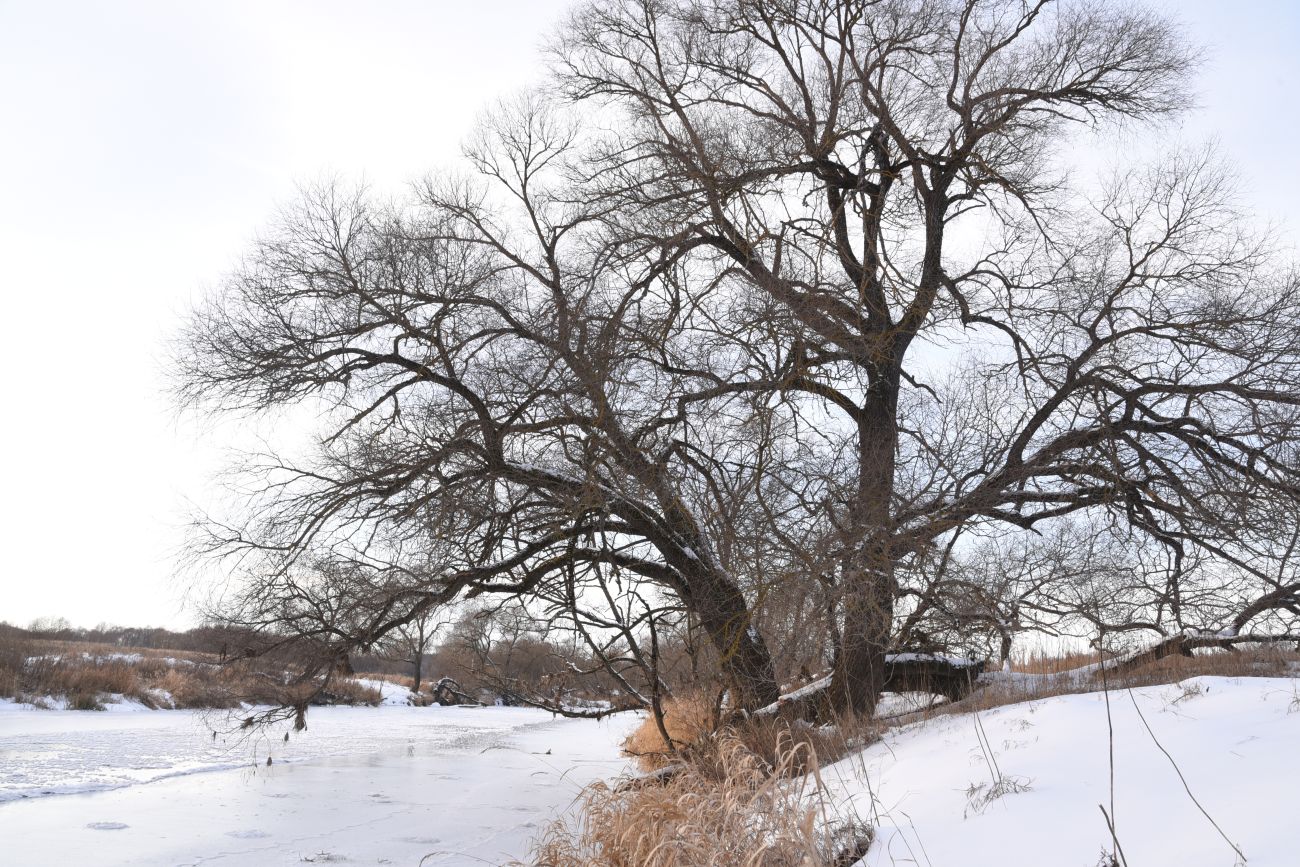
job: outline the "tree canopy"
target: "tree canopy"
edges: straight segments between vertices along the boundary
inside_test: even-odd
[[[307,400],[323,406],[318,452],[304,464],[273,457],[249,468],[247,511],[207,529],[205,551],[246,554],[247,580],[227,616],[343,651],[369,645],[455,599],[504,596],[530,600],[536,613],[637,639],[662,616],[683,617],[706,635],[741,704],[767,704],[794,663],[832,666],[835,706],[869,713],[886,681],[885,655],[920,642],[968,646],[992,634],[1005,650],[1018,629],[1172,633],[1292,625],[1300,587],[1293,561],[1300,476],[1300,282],[1234,199],[1234,179],[1214,149],[1171,152],[1152,165],[1123,165],[1098,186],[1074,179],[1070,149],[1080,130],[1159,122],[1186,109],[1195,55],[1168,16],[1107,0],[1060,4],[996,0],[598,0],[580,5],[554,37],[546,85],[497,107],[466,146],[463,173],[426,179],[396,203],[334,181],[307,187],[191,321],[176,361],[181,400],[221,412],[262,411]]]

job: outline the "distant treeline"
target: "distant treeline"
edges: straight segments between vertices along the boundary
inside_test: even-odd
[[[137,648],[201,652],[222,654],[239,645],[248,635],[243,631],[225,626],[205,625],[182,631],[177,631],[156,627],[133,627],[101,624],[93,628],[74,627],[64,618],[39,618],[23,629],[0,620],[0,638],[19,638],[92,643]]]

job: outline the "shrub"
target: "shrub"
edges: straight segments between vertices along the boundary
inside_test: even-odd
[[[100,702],[98,694],[91,692],[80,692],[67,695],[67,708],[73,710],[83,710],[100,711],[104,710],[104,705]]]
[[[355,704],[378,705],[382,700],[382,694],[379,689],[362,684],[354,680],[346,679],[339,679],[331,682],[328,690],[340,703]]]

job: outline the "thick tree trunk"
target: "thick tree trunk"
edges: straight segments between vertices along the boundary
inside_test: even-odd
[[[423,652],[416,652],[414,660],[414,670],[413,679],[414,683],[412,692],[417,693],[419,692],[422,680]]]
[[[872,715],[885,683],[887,672],[885,656],[889,646],[893,622],[892,574],[878,570],[860,572],[846,589],[844,604],[844,624],[841,648],[833,670],[830,698],[833,709],[867,717]]]
[[[751,627],[751,614],[748,604],[740,590],[727,579],[713,575],[695,583],[692,600],[701,625],[709,636],[719,656],[720,664],[738,692],[735,705],[750,709],[773,703],[780,696],[770,653],[757,629]]]
[[[867,393],[858,422],[858,476],[857,499],[850,514],[851,530],[841,572],[844,618],[840,652],[836,659],[830,696],[833,709],[864,716],[872,715],[886,678],[885,656],[892,635],[895,594],[894,559],[891,547],[892,520],[891,505],[895,479],[898,430],[896,418],[899,375],[882,367]]]

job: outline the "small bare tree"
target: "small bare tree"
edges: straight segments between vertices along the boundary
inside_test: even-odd
[[[434,638],[446,624],[439,619],[440,609],[431,608],[422,610],[410,620],[398,625],[382,639],[378,649],[383,657],[401,662],[411,666],[413,683],[412,692],[418,694],[421,687],[426,659],[433,646]]]

